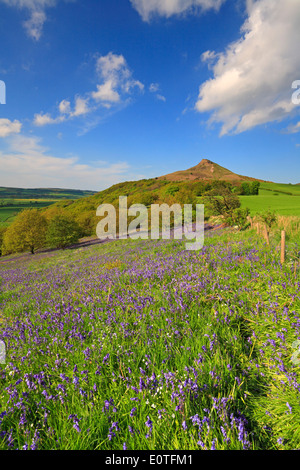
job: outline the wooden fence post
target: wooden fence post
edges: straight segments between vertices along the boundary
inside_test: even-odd
[[[285,261],[285,246],[286,236],[286,232],[283,230],[281,233],[281,264],[283,265]]]
[[[266,224],[264,225],[265,237],[265,238],[267,242],[267,245],[270,245],[269,238],[269,236]]]

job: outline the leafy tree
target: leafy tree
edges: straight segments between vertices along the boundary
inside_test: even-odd
[[[246,182],[242,182],[241,187],[241,194],[244,195],[250,195],[251,193],[250,187],[248,183]]]
[[[29,251],[34,255],[35,250],[41,248],[45,245],[45,241],[47,226],[47,221],[38,209],[26,209],[19,213],[13,223],[6,230],[3,237],[3,254],[15,253],[20,252]]]
[[[52,248],[64,248],[74,243],[77,243],[80,237],[81,233],[81,229],[78,223],[69,216],[62,214],[58,214],[53,217],[50,221],[48,227],[46,237],[47,244]]]
[[[235,209],[239,208],[241,204],[238,197],[227,187],[223,187],[213,189],[205,194],[203,200],[204,204],[208,206],[208,207],[214,215],[221,215],[226,217],[224,218],[230,217]]]
[[[97,217],[96,216],[96,210],[92,210],[82,212],[78,215],[77,215],[75,219],[79,226],[81,230],[81,234],[80,235],[81,237],[94,235],[96,232],[96,228],[98,221]]]
[[[260,182],[256,181],[253,181],[251,185],[250,192],[253,195],[257,195],[259,194]]]
[[[6,229],[6,227],[0,227],[0,257],[2,254],[2,248],[3,240]]]

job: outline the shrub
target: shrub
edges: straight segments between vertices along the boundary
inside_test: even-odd
[[[249,224],[247,220],[247,218],[250,212],[248,208],[240,209],[242,208],[237,208],[232,211],[231,215],[227,217],[226,221],[226,225],[227,224],[231,226],[237,226],[239,230],[242,230],[246,229]]]

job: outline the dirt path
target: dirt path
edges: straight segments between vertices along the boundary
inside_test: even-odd
[[[58,249],[45,249],[39,250],[33,255],[30,253],[25,253],[11,257],[6,256],[0,257],[0,265],[3,264],[21,260],[27,261],[32,260],[34,255],[34,260],[37,260],[50,257],[55,255],[59,251],[63,250],[56,248]],[[87,248],[94,245],[106,243],[111,242],[116,240],[101,240],[96,237],[89,237],[82,240],[78,243],[68,246],[65,250],[72,250],[82,248]],[[205,232],[213,232],[222,228],[222,226],[216,226],[205,224],[204,228]],[[171,229],[171,238],[173,231]]]

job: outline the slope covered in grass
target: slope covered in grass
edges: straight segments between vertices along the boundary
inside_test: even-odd
[[[5,339],[7,346],[7,363],[0,366],[0,449],[7,449],[190,449],[300,449],[299,366],[291,362],[294,341],[300,338],[300,291],[299,272],[290,265],[281,266],[273,245],[268,249],[252,230],[244,234],[226,233],[207,238],[204,248],[198,252],[187,252],[182,241],[117,241],[80,250],[59,252],[36,262],[33,257],[26,262],[12,261],[0,263],[1,288],[0,307],[0,337]]]

